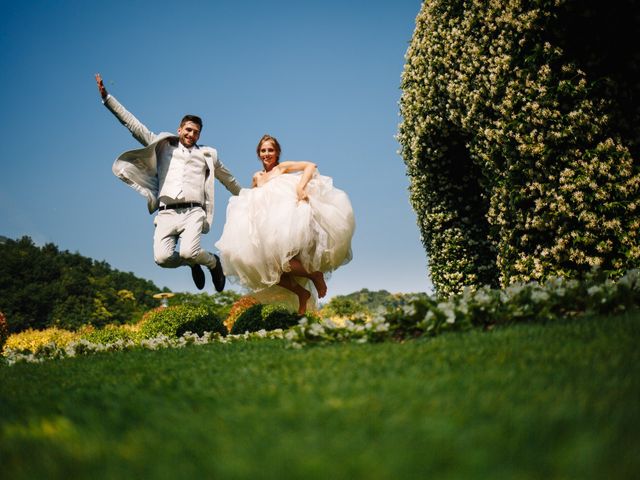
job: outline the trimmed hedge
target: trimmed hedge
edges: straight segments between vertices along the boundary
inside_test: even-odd
[[[139,331],[134,326],[128,325],[119,325],[109,324],[102,328],[91,330],[87,333],[82,334],[82,338],[92,343],[100,344],[104,345],[114,343],[121,340],[125,341],[128,340],[137,341],[140,335]]]
[[[234,323],[230,333],[235,334],[241,334],[247,332],[253,332],[263,330],[285,329],[290,327],[296,325],[301,317],[298,314],[290,312],[286,307],[279,305],[270,305],[256,304],[242,311]]]
[[[640,82],[640,56],[634,36],[640,26],[638,1],[622,0],[614,6],[593,0],[546,0],[491,2],[452,0],[425,0],[416,21],[416,28],[407,53],[402,79],[401,116],[398,138],[410,181],[410,195],[429,262],[432,281],[439,296],[461,292],[465,286],[506,286],[515,282],[541,281],[551,276],[580,277],[596,266],[613,278],[640,266],[638,197],[640,190],[639,157],[640,137]]]
[[[228,333],[220,318],[212,311],[203,307],[197,307],[186,305],[179,305],[165,308],[161,307],[145,314],[141,322],[140,332],[141,338],[152,338],[162,335],[173,338],[182,336],[186,332],[190,332],[201,335],[205,332],[219,333],[224,336]]]

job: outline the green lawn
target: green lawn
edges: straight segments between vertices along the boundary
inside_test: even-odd
[[[401,479],[414,478],[565,479],[639,478],[640,470],[640,314],[604,318],[589,318],[548,324],[518,325],[486,331],[455,333],[398,344],[342,344],[293,350],[284,341],[266,340],[153,351],[129,351],[0,368],[0,477],[9,479],[102,478],[326,478]]]

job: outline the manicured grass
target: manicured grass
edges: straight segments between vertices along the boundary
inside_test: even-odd
[[[640,336],[640,317],[637,313],[614,317],[568,320],[551,324],[516,325],[499,329],[450,334],[398,344],[342,344],[294,350],[275,340],[210,345],[171,350],[121,352],[0,368],[0,476],[13,479],[50,478],[452,478],[535,479],[539,478],[622,479],[640,477],[640,353],[636,345]]]

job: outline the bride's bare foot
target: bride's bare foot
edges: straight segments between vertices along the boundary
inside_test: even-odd
[[[323,298],[327,292],[327,287],[325,282],[323,272],[317,271],[310,274],[310,278],[312,281],[318,293],[319,298]]]
[[[307,302],[311,296],[310,292],[305,289],[301,288],[300,291],[296,292],[297,295],[299,300],[299,307],[298,314],[302,315],[306,313],[307,303]]]

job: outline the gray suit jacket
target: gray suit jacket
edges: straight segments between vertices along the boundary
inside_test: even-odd
[[[112,95],[108,95],[104,104],[145,148],[127,151],[118,156],[113,165],[112,170],[114,174],[141,194],[146,197],[149,212],[153,213],[158,209],[159,203],[158,198],[159,182],[157,168],[157,150],[167,142],[178,142],[178,136],[164,131],[157,135],[150,131],[134,116],[123,107]],[[205,146],[198,146],[204,156],[207,167],[207,172],[203,186],[205,202],[206,221],[202,233],[208,232],[213,220],[214,192],[214,181],[209,181],[212,173],[232,194],[237,195],[242,188],[227,168],[222,164],[218,158],[216,149]]]

